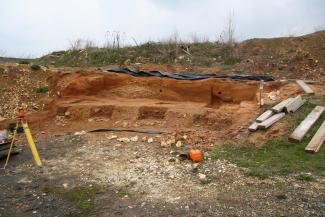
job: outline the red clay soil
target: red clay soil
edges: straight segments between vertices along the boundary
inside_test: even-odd
[[[134,77],[128,75],[104,72],[81,72],[73,73],[59,73],[54,77],[50,88],[56,92],[62,98],[82,96],[97,96],[101,98],[109,97],[110,99],[115,98],[125,98],[129,99],[142,98],[169,101],[176,101],[201,102],[209,104],[214,104],[220,102],[238,103],[242,101],[250,101],[255,100],[258,82],[246,82],[223,79],[208,79],[196,81],[179,80],[153,77]]]
[[[126,74],[92,71],[79,71],[75,72],[56,73],[49,81],[50,97],[44,111],[31,114],[29,120],[31,127],[35,133],[43,131],[47,134],[63,133],[102,128],[116,127],[154,129],[173,134],[182,132],[186,132],[192,144],[201,145],[230,142],[243,142],[251,139],[255,141],[257,133],[253,137],[247,129],[250,124],[262,111],[258,105],[258,91],[259,81],[246,81],[226,79],[209,79],[193,81],[178,80],[166,78],[150,77],[136,77]],[[297,85],[291,83],[273,82],[266,82],[265,91],[263,97],[267,103],[275,103],[268,100],[268,92],[278,91],[277,101],[287,97],[302,92]],[[272,131],[271,135],[267,133],[258,134],[258,137],[277,135],[282,133]],[[262,142],[261,138],[257,139]]]
[[[154,77],[136,77],[124,74],[101,72],[80,71],[71,73],[58,73],[50,80],[51,101],[45,108],[44,112],[33,115],[31,121],[34,127],[50,132],[70,132],[107,127],[143,128],[161,130],[168,133],[187,132],[193,136],[196,144],[198,139],[208,143],[214,141],[241,141],[249,138],[247,128],[251,122],[261,111],[258,107],[258,90],[259,82],[253,81],[244,81],[225,79],[211,79],[192,81],[188,81]],[[299,93],[299,88],[295,85],[276,82],[267,82],[265,90],[264,98],[268,98],[266,93],[276,90],[280,91],[279,99],[284,98],[288,95]]]

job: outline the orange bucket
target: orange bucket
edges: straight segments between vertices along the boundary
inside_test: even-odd
[[[189,159],[190,159],[194,162],[200,162],[202,159],[202,152],[199,150],[195,150],[191,149],[188,153],[188,155]]]

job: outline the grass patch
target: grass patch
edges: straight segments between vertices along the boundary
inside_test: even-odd
[[[36,71],[41,69],[41,67],[40,66],[36,64],[32,64],[31,67],[31,69]]]
[[[212,66],[217,61],[223,62],[224,51],[219,47],[224,47],[224,45],[218,45],[212,42],[192,43],[177,43],[168,41],[166,42],[150,42],[135,46],[129,46],[118,49],[108,48],[92,48],[79,50],[75,50],[54,52],[48,55],[42,57],[37,60],[39,64],[44,65],[54,64],[56,66],[100,66],[112,64],[116,64],[121,65],[140,62],[141,63],[155,63],[159,64],[168,63],[168,64],[175,63],[175,59],[179,63],[200,66]],[[182,46],[189,46],[190,55],[184,52]],[[177,59],[181,56],[184,56],[184,59]]]
[[[40,86],[42,87],[38,87],[36,90],[37,93],[45,93],[49,91],[49,90],[48,86]]]
[[[265,179],[268,178],[268,174],[264,171],[258,170],[253,170],[251,171],[250,171],[246,173],[245,172],[245,176],[250,177],[257,177],[261,179]]]
[[[83,213],[89,213],[95,209],[95,199],[97,194],[101,193],[105,192],[104,191],[103,187],[96,185],[92,185],[90,186],[80,186],[67,190],[63,188],[59,187],[51,188],[48,187],[43,189],[44,192],[58,195],[64,199],[70,202],[80,209]]]
[[[262,148],[256,148],[254,144],[247,144],[239,147],[235,145],[225,145],[217,148],[212,151],[212,158],[217,159],[222,158],[238,165],[238,166],[247,168],[250,170],[245,174],[248,176],[255,176],[264,179],[274,175],[286,175],[292,173],[309,172],[318,176],[325,176],[325,150],[321,149],[319,153],[315,154],[306,153],[304,150],[312,137],[325,119],[325,115],[323,114],[313,127],[307,134],[302,142],[298,143],[290,143],[288,140],[288,136],[309,113],[316,105],[308,102],[295,113],[287,115],[284,120],[288,122],[290,129],[281,137],[267,141]],[[320,100],[325,100],[322,96]]]
[[[224,61],[225,66],[226,65],[234,65],[240,62],[241,61],[237,58],[232,57],[227,59]]]
[[[175,158],[171,158],[167,161],[172,162],[176,162],[176,159]]]
[[[211,181],[210,179],[203,179],[205,180],[200,180],[200,184],[203,186],[207,185],[212,182]]]
[[[128,193],[127,189],[123,189],[125,188],[121,189],[118,191],[117,196],[120,198],[128,197],[129,195],[129,191]]]
[[[303,181],[311,182],[315,181],[315,177],[314,177],[311,175],[302,174],[298,176],[297,179]]]
[[[281,193],[283,192],[276,194],[276,198],[279,200],[283,200],[287,199],[287,195],[286,197],[285,193]]]

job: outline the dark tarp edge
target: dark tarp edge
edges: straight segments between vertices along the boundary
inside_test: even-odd
[[[250,80],[261,81],[259,80],[268,81],[274,81],[274,80],[271,76],[263,75],[250,75],[228,74],[217,74],[207,73],[209,74],[192,72],[174,73],[166,73],[158,71],[145,71],[126,68],[113,68],[115,69],[110,69],[106,71],[118,73],[124,73],[129,74],[133,76],[146,77],[162,77],[171,78],[179,80],[199,80],[211,78],[225,78],[243,80]]]

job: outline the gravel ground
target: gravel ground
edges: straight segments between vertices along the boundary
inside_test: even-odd
[[[244,176],[245,169],[221,160],[212,160],[206,152],[204,162],[196,165],[189,161],[179,161],[176,156],[179,149],[170,147],[162,147],[160,143],[162,138],[148,135],[129,133],[88,133],[83,135],[66,135],[38,138],[40,154],[44,164],[44,168],[36,168],[33,164],[31,154],[26,146],[22,153],[13,157],[7,170],[1,171],[0,186],[2,190],[0,197],[0,216],[325,216],[325,181],[320,176],[313,182],[300,181],[296,179],[294,174],[289,176],[272,177],[265,180]],[[101,191],[96,193],[94,197],[88,199],[94,206],[86,210],[80,207],[76,201],[63,196],[62,192],[70,192],[80,186],[90,189],[94,186],[100,186]],[[119,138],[128,138],[134,141],[124,142],[118,141]],[[146,142],[151,136],[155,142],[151,143]],[[145,135],[147,140],[141,141]]]

